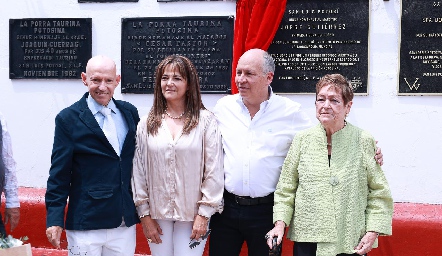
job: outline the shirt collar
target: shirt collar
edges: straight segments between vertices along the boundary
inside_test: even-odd
[[[265,110],[268,106],[273,100],[272,95],[273,97],[273,91],[271,86],[269,84],[268,88],[269,98],[266,100],[260,103],[260,110],[266,111]],[[236,95],[238,95],[236,101],[245,109],[247,108],[243,102],[241,97],[239,93]]]
[[[264,109],[273,101],[274,97],[272,97],[273,95],[273,91],[271,86],[269,84],[268,89],[269,96],[268,100],[267,100],[262,103],[261,104],[261,108]]]
[[[87,100],[87,104],[93,115],[97,114],[104,106],[95,101],[91,95],[89,94],[86,100]],[[115,113],[116,113],[116,106],[113,100],[111,99],[107,106],[109,108]]]

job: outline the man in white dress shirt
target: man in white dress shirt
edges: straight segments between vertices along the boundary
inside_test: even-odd
[[[224,196],[225,204],[223,214],[217,214],[212,217],[211,223],[210,256],[235,256],[239,255],[243,242],[247,243],[250,256],[268,255],[268,247],[264,238],[265,234],[273,227],[272,218],[273,196],[284,160],[295,133],[310,126],[310,121],[307,115],[301,111],[301,105],[286,98],[273,94],[270,84],[273,78],[275,67],[272,57],[265,51],[258,49],[251,49],[243,54],[238,62],[235,81],[240,93],[224,97],[218,101],[214,109],[223,139],[225,180],[225,191]]]
[[[12,231],[18,224],[20,216],[20,205],[18,195],[18,188],[16,174],[16,163],[13,158],[13,155],[11,139],[9,132],[7,128],[6,122],[2,114],[0,113],[0,160],[0,193],[4,192],[6,200],[6,205],[4,223],[0,213],[0,236],[6,236],[5,224],[10,223],[10,230]]]

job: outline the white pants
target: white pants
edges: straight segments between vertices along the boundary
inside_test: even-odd
[[[162,242],[161,244],[149,243],[150,249],[153,256],[202,256],[207,239],[198,241],[201,243],[192,249],[189,246],[190,238],[192,231],[193,221],[189,222],[168,220],[156,220],[162,229],[163,235],[160,236]]]
[[[133,256],[135,252],[136,236],[136,225],[132,225],[131,227],[122,226],[117,228],[111,229],[87,230],[88,231],[76,230],[66,230],[66,234],[68,242],[68,248],[69,256]]]

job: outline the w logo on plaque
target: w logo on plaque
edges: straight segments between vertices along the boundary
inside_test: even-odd
[[[398,90],[398,95],[425,95],[438,94],[442,93],[441,78],[442,80],[442,18],[440,17],[442,12],[442,6],[441,1],[426,1],[402,0],[401,34],[400,51],[400,64]]]
[[[404,78],[405,81],[411,91],[416,90],[416,92],[419,88],[420,84],[417,83],[419,79],[420,78],[415,78],[415,80],[411,85],[410,82],[408,82],[407,78]]]

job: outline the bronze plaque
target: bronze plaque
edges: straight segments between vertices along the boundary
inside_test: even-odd
[[[9,56],[10,58],[9,67],[10,72],[9,79],[77,79],[81,78],[81,72],[84,71],[87,61],[91,58],[92,38],[92,18],[39,18],[37,19],[10,19],[9,42]]]
[[[421,95],[442,94],[442,1],[424,1],[402,0],[401,38],[400,49],[400,65],[398,91],[398,95]]]
[[[223,17],[190,17],[126,18],[122,19],[122,49],[121,68],[122,76],[121,89],[122,93],[153,93],[155,69],[159,62],[169,55],[176,54],[188,57],[195,64],[200,80],[200,86],[202,93],[227,93],[230,89],[231,67],[233,44],[233,27],[234,19],[230,16]]]
[[[284,16],[277,32],[268,50],[275,60],[276,67],[275,74],[272,84],[273,90],[280,93],[315,93],[315,85],[318,79],[326,74],[339,73],[348,78],[352,83],[355,93],[367,94],[368,62],[369,0],[342,0],[322,1],[300,0],[288,0]]]

